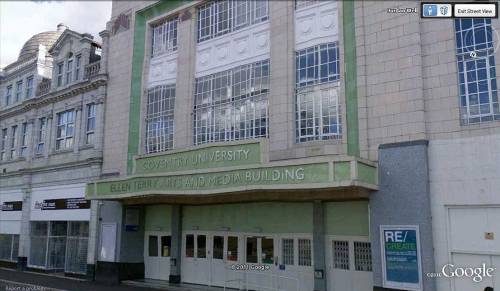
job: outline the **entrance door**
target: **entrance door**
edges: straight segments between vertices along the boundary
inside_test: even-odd
[[[250,268],[246,275],[246,279],[248,283],[248,289],[261,290],[272,289],[276,289],[278,285],[278,281],[276,269],[277,263],[278,265],[276,247],[278,244],[278,240],[269,236],[245,236],[245,262]]]
[[[231,266],[238,263],[239,254],[238,251],[240,243],[240,237],[235,234],[220,233],[212,235],[210,244],[212,249],[211,255],[210,268],[211,280],[210,284],[216,286],[223,286],[226,281],[226,287],[238,288],[240,284],[238,280],[242,278],[234,272],[230,272]]]
[[[206,285],[210,285],[210,277],[211,279],[209,257],[211,255],[211,251],[208,240],[208,233],[204,232],[190,232],[188,233],[184,233],[183,238],[183,253],[181,267],[182,271],[182,275],[181,277],[183,282]]]
[[[500,261],[497,256],[468,254],[454,253],[452,255],[453,264],[457,267],[470,267],[474,268],[479,267],[484,263],[487,267],[491,266],[496,267],[499,265]],[[485,277],[479,282],[474,282],[471,277],[464,276],[459,278],[453,278],[454,291],[469,291],[474,290],[483,291],[487,287],[491,287],[495,290],[499,290],[500,286],[499,282],[494,282],[496,277]],[[497,265],[494,264],[496,260]]]
[[[166,232],[152,231],[146,231],[145,234],[144,262],[145,266],[145,278],[155,279],[160,280],[168,280],[170,272],[170,260],[171,242],[171,238],[170,234]]]
[[[280,275],[278,282],[280,288],[284,290],[293,290],[308,291],[314,289],[314,283],[312,247],[312,239],[310,235],[287,235],[280,238],[279,253],[281,255],[277,275]]]
[[[327,271],[325,275],[327,275],[327,291],[357,290],[362,291],[369,291],[373,290],[372,268],[371,257],[371,245],[367,237],[355,237],[327,236],[326,240],[326,261]]]

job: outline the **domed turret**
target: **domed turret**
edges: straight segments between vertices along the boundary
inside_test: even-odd
[[[37,54],[39,45],[41,44],[46,46],[47,50],[54,44],[63,32],[67,27],[62,23],[57,26],[57,31],[48,31],[37,34],[31,37],[23,46],[18,57],[18,61],[29,58]]]

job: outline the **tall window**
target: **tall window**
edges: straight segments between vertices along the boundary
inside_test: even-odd
[[[87,114],[86,123],[86,132],[85,143],[88,144],[92,144],[94,141],[94,137],[96,121],[96,104],[88,104],[86,110]]]
[[[226,0],[222,1],[213,1],[199,7],[198,12],[198,42],[200,42],[228,33],[256,23],[262,22],[268,19],[268,1],[266,0],[259,1],[245,0]]]
[[[62,86],[63,82],[63,73],[64,63],[62,62],[57,65],[57,87]]]
[[[10,86],[7,86],[6,90],[5,99],[5,106],[6,106],[10,105],[12,96],[12,85],[8,85]]]
[[[66,84],[68,84],[72,82],[73,66],[73,59],[69,59],[66,64]]]
[[[10,153],[10,157],[11,159],[15,159],[17,156],[17,151],[16,153],[17,147],[17,143],[18,145],[17,138],[17,125],[15,125],[11,127],[11,136]]]
[[[46,126],[47,119],[45,118],[40,118],[38,127],[37,136],[36,153],[39,154],[43,153],[44,149],[45,140],[46,136],[46,130],[47,124]]]
[[[3,161],[6,159],[6,153],[7,141],[8,137],[7,128],[3,128],[1,133],[0,156],[0,160]]]
[[[174,19],[166,20],[161,23],[156,25],[153,27],[152,46],[152,57],[168,52],[177,51],[177,34],[178,18]]]
[[[57,127],[56,146],[56,150],[70,149],[73,145],[74,130],[75,114],[75,110],[67,110],[69,111],[62,112],[57,115]]]
[[[196,80],[194,115],[194,143],[199,144],[222,141],[237,140],[260,137],[266,137],[268,133],[268,103],[269,81],[269,59],[242,66],[229,70],[198,78]]]
[[[146,125],[146,152],[151,153],[165,151],[173,148],[174,111],[175,99],[175,84],[170,85],[157,86],[148,90]]]
[[[22,124],[21,131],[21,144],[20,155],[21,157],[25,157],[27,152],[28,140],[27,134],[28,126],[28,122],[27,124],[26,122]]]
[[[35,77],[31,76],[27,78],[26,87],[26,97],[27,99],[32,97],[33,95],[33,88],[34,78]]]
[[[80,77],[81,61],[82,58],[81,55],[77,55],[75,61],[75,81],[78,81]]]
[[[456,19],[455,23],[457,55],[460,97],[460,116],[462,125],[496,120],[500,120],[500,115],[496,77],[496,71],[494,53],[493,35],[491,24],[491,19],[479,19]]]
[[[23,81],[21,80],[16,83],[16,102],[18,102],[22,99],[23,85]]]
[[[339,64],[339,51],[337,42],[334,42],[310,47],[296,52],[296,142],[304,142],[314,140],[341,139],[341,120],[339,98],[338,94],[340,73]]]

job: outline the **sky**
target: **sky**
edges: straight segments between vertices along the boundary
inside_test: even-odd
[[[80,33],[86,32],[92,34],[95,40],[100,41],[99,32],[105,29],[106,22],[109,21],[111,14],[111,1],[6,1],[0,0],[0,69],[17,60],[18,55],[23,45],[32,35],[46,31],[55,31],[58,23],[63,23],[71,29]]]

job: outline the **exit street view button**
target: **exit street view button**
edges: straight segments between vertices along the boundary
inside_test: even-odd
[[[458,18],[464,17],[467,18],[497,18],[497,14],[498,12],[496,3],[490,3],[460,4],[456,3],[458,4],[454,4],[454,16]]]

